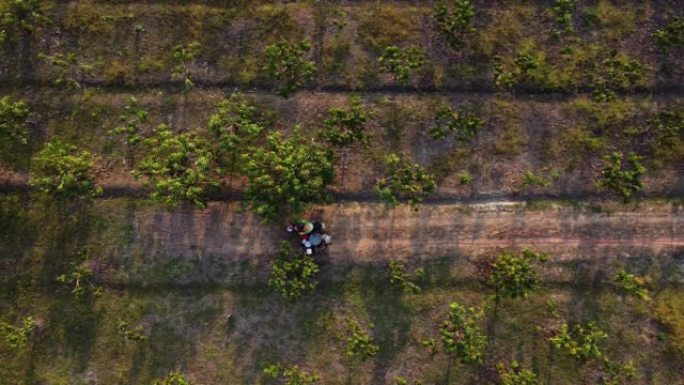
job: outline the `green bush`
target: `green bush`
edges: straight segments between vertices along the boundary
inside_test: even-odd
[[[25,102],[20,100],[14,100],[8,96],[4,96],[0,100],[0,158],[3,162],[12,163],[15,159],[19,149],[27,146],[29,136],[27,130],[27,125],[31,112]]]
[[[6,0],[0,3],[0,43],[4,43],[8,38],[8,36],[14,33],[29,33],[33,31],[48,20],[42,8],[43,0]]]
[[[83,264],[73,265],[71,270],[67,274],[63,274],[57,277],[56,281],[65,285],[71,288],[71,293],[78,299],[83,298],[86,296],[91,295],[96,297],[101,295],[103,290],[94,283],[91,269]]]
[[[665,50],[670,50],[668,49],[684,46],[684,17],[676,17],[670,21],[667,26],[654,32],[653,35],[655,38],[658,45]]]
[[[441,339],[445,349],[448,354],[454,354],[463,364],[474,363],[481,363],[483,359],[487,345],[487,338],[481,328],[477,325],[484,316],[484,310],[473,307],[465,307],[453,301],[449,306],[449,313],[447,317],[440,328]]]
[[[182,372],[178,371],[171,371],[167,376],[162,379],[156,380],[153,385],[190,385],[190,383],[186,376]]]
[[[474,9],[470,0],[438,0],[435,4],[433,11],[433,16],[436,26],[451,48],[456,49],[464,48],[467,35],[475,31],[472,26],[472,22],[475,15]],[[447,3],[451,3],[453,7],[450,8]]]
[[[684,290],[676,288],[667,288],[659,293],[656,298],[653,313],[654,318],[663,326],[668,333],[666,339],[667,344],[672,351],[680,357],[684,359]]]
[[[630,58],[625,55],[619,55],[615,53],[609,58],[603,60],[601,64],[594,72],[591,86],[593,98],[599,102],[608,102],[616,99],[616,95],[615,91],[633,89],[642,78],[644,69],[642,64],[636,59]]]
[[[163,124],[158,126],[153,135],[142,140],[143,147],[145,154],[133,171],[133,175],[137,178],[145,177],[145,184],[152,186],[150,198],[154,201],[165,205],[170,208],[175,208],[184,202],[188,202],[200,208],[206,207],[209,194],[212,190],[218,189],[223,172],[217,165],[216,158],[208,142],[191,132],[174,134],[169,126]]]
[[[78,199],[90,202],[102,193],[102,188],[96,185],[93,169],[93,158],[88,151],[78,151],[75,146],[64,143],[60,139],[55,138],[45,144],[42,150],[37,153],[32,163],[29,184],[37,188],[40,192],[60,200],[71,200]]]
[[[603,364],[600,373],[600,385],[626,385],[637,378],[637,371],[632,361],[630,361],[625,364],[614,362],[604,356]]]
[[[284,368],[279,365],[269,365],[262,371],[265,375],[274,379],[277,379],[279,384],[286,385],[316,385],[320,380],[320,376],[318,373],[311,371],[307,371],[295,365],[288,368]]]
[[[473,176],[467,171],[461,171],[458,175],[458,180],[461,185],[467,185],[471,183],[473,179]]]
[[[646,284],[649,282],[648,278],[639,276],[629,273],[622,267],[611,277],[611,281],[631,295],[645,301],[650,301],[649,291]]]
[[[346,356],[350,358],[356,358],[364,361],[377,355],[380,347],[373,342],[373,337],[371,336],[363,330],[358,322],[354,320],[347,322],[348,331],[347,344],[345,352]]]
[[[174,65],[171,76],[172,80],[181,82],[184,91],[188,91],[194,87],[194,83],[191,79],[191,75],[189,65],[202,53],[202,45],[198,42],[194,41],[189,43],[175,46],[171,54]]]
[[[421,289],[418,284],[425,276],[425,270],[421,268],[416,269],[410,274],[406,272],[406,267],[403,262],[396,260],[391,260],[389,264],[389,269],[390,283],[395,286],[400,287],[404,293],[420,293]]]
[[[375,190],[380,199],[384,201],[391,206],[396,206],[402,201],[408,202],[412,209],[417,210],[427,195],[435,189],[436,185],[434,176],[426,171],[418,164],[411,164],[404,161],[396,154],[390,154],[385,157],[385,164],[388,169],[388,176],[384,178],[380,178],[376,180]]]
[[[627,159],[629,166],[624,170],[623,161],[624,155],[619,152],[613,152],[612,154],[606,155],[604,159],[606,163],[602,171],[600,179],[596,183],[597,188],[606,188],[619,195],[623,203],[627,203],[633,199],[644,187],[640,177],[645,173],[646,169],[640,162],[641,158],[632,152]]]
[[[140,125],[147,123],[148,116],[148,112],[139,105],[138,101],[135,97],[131,97],[124,108],[124,113],[119,116],[120,125],[109,131],[109,134],[120,140],[123,150],[123,164],[125,168],[129,168],[129,159],[131,156],[130,146],[139,144],[141,140],[140,129]]]
[[[22,322],[21,326],[15,326],[4,322],[0,322],[0,333],[5,341],[5,344],[11,349],[20,349],[27,343],[31,336],[35,327],[35,323],[32,316],[28,316]]]
[[[282,39],[278,42],[266,47],[266,63],[264,70],[268,76],[280,82],[278,94],[285,98],[289,97],[292,93],[310,83],[314,78],[317,72],[317,68],[315,62],[307,60],[304,56],[307,52],[311,50],[311,44],[306,39],[296,44]]]
[[[658,166],[665,162],[670,161],[675,159],[684,152],[682,137],[684,137],[684,109],[662,111],[648,121],[641,131],[640,129],[636,134],[638,142],[651,156],[649,160],[654,164]]]
[[[56,75],[51,76],[54,78],[53,83],[60,88],[80,90],[82,88],[81,83],[85,77],[93,75],[93,66],[89,64],[80,61],[75,53],[57,53],[54,55],[47,55],[40,52],[39,58],[47,63],[56,71]]]
[[[413,71],[422,67],[427,63],[425,55],[420,47],[414,46],[410,46],[405,48],[401,48],[396,46],[389,46],[384,49],[383,54],[377,59],[384,71],[390,73],[394,76],[394,80],[406,85],[410,83],[410,76]]]
[[[289,215],[297,215],[307,208],[309,204],[330,202],[331,198],[326,188],[334,181],[334,155],[326,148],[302,136],[297,126],[292,135],[284,139],[280,132],[274,132],[268,135],[265,146],[252,149],[249,154],[244,154],[242,158],[243,170],[249,181],[245,194],[246,201],[257,214],[269,219],[274,219]]]
[[[271,276],[269,280],[269,286],[285,298],[290,299],[296,299],[305,293],[313,290],[317,285],[316,276],[320,269],[313,259],[300,253],[293,253],[291,245],[287,242],[283,242],[277,259],[272,264],[272,269]]]
[[[364,107],[360,97],[354,96],[349,99],[349,109],[335,108],[328,109],[328,117],[323,121],[324,129],[322,135],[325,140],[334,146],[339,147],[344,147],[349,146],[355,143],[367,144],[372,135],[366,131],[368,123],[374,116],[374,112],[370,109]]]
[[[132,327],[127,320],[121,319],[117,326],[120,336],[129,341],[144,341],[149,338],[143,334],[143,328],[140,326]]]
[[[533,371],[524,368],[519,365],[517,361],[512,361],[509,367],[500,362],[497,366],[497,369],[500,379],[499,385],[539,385],[540,382],[537,376]]]
[[[524,250],[520,255],[516,255],[509,251],[502,252],[491,264],[491,271],[488,279],[489,283],[493,286],[496,292],[495,297],[497,301],[503,298],[525,298],[529,293],[537,288],[540,282],[537,273],[533,268],[532,263],[537,261],[542,262],[546,262],[550,256],[544,253],[538,253],[528,250]]]
[[[598,345],[599,340],[608,338],[608,335],[597,327],[594,322],[590,322],[585,325],[576,324],[572,329],[566,322],[562,324],[557,334],[549,339],[552,345],[579,362],[585,362],[591,359],[603,357],[603,354]]]
[[[494,78],[494,85],[496,89],[503,90],[508,90],[512,89],[516,82],[515,76],[513,72],[507,70],[504,66],[503,58],[497,55],[492,57],[492,66]]]
[[[554,19],[553,35],[556,39],[562,37],[560,36],[574,33],[573,14],[577,7],[577,0],[555,0],[551,9]]]
[[[447,105],[440,105],[435,112],[434,124],[428,129],[428,135],[434,139],[445,139],[449,134],[453,134],[456,140],[461,141],[467,141],[474,138],[485,124],[478,114],[465,108],[461,108],[456,110]]]

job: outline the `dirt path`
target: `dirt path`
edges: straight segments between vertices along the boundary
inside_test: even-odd
[[[477,256],[491,249],[506,247],[533,247],[538,250],[551,252],[563,259],[578,259],[600,255],[630,252],[636,250],[658,253],[665,250],[684,248],[684,207],[667,204],[643,204],[636,210],[619,209],[609,214],[563,205],[553,205],[543,211],[532,211],[515,202],[494,202],[481,204],[462,205],[452,204],[423,206],[417,213],[403,207],[392,210],[380,204],[346,203],[316,208],[310,216],[324,220],[334,239],[328,255],[332,263],[371,263],[393,258],[410,258],[427,259],[454,256]],[[137,240],[133,243],[154,254],[176,257],[200,257],[234,262],[267,258],[275,252],[280,239],[286,239],[287,235],[280,226],[264,224],[259,219],[223,203],[212,203],[207,210],[170,213],[158,210],[150,211],[137,211],[133,219]]]

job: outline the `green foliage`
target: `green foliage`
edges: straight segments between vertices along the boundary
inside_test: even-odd
[[[175,46],[171,54],[174,65],[171,76],[171,79],[175,81],[181,81],[183,88],[183,92],[188,91],[194,87],[194,83],[191,79],[191,75],[189,65],[202,53],[202,45],[198,42],[194,41],[189,43]]]
[[[132,341],[143,341],[149,338],[143,334],[143,329],[141,326],[131,327],[130,323],[126,320],[123,319],[119,321],[117,328],[120,334],[125,340]]]
[[[474,9],[470,0],[438,0],[435,4],[433,12],[433,18],[438,29],[441,34],[446,40],[450,47],[457,50],[464,47],[466,36],[476,30],[472,27],[472,22],[475,15]],[[452,9],[449,8],[448,2],[452,4]]]
[[[385,157],[385,163],[388,169],[388,176],[384,178],[380,178],[376,180],[375,190],[380,199],[392,206],[396,206],[402,201],[407,201],[413,210],[417,210],[426,196],[435,189],[436,185],[434,175],[430,174],[419,165],[415,163],[411,164],[404,161],[396,154],[390,154]]]
[[[680,47],[684,46],[684,17],[675,17],[665,27],[654,32],[653,35],[657,42],[658,46],[667,51],[672,48]]]
[[[279,384],[286,385],[316,385],[320,380],[320,376],[318,373],[311,371],[307,371],[301,368],[297,364],[288,368],[283,368],[279,365],[269,365],[262,371],[265,375],[274,379],[277,379]]]
[[[176,370],[171,372],[165,377],[156,381],[155,381],[153,385],[190,385],[190,383],[186,376],[181,372]]]
[[[0,3],[0,43],[4,43],[11,34],[16,32],[23,33],[33,32],[33,31],[48,20],[44,13],[42,7],[42,0],[7,0]]]
[[[234,93],[228,98],[223,100],[218,104],[216,113],[209,120],[208,129],[212,133],[217,153],[217,158],[223,169],[233,171],[239,170],[240,155],[248,151],[249,147],[256,144],[263,131],[263,126],[258,120],[256,108],[250,104],[242,94]]]
[[[74,265],[69,273],[60,275],[56,279],[56,281],[65,285],[71,288],[71,292],[77,299],[82,298],[87,295],[100,296],[103,290],[94,283],[91,270],[83,264]]]
[[[263,68],[267,75],[281,83],[278,92],[279,95],[285,98],[289,97],[295,91],[305,86],[313,80],[317,72],[317,68],[315,62],[307,60],[304,56],[307,52],[311,50],[311,43],[307,40],[303,40],[297,44],[289,42],[282,38],[280,41],[266,47],[266,64]]]
[[[447,105],[442,104],[438,107],[435,113],[435,121],[428,131],[428,135],[434,139],[445,139],[449,134],[453,134],[457,141],[467,141],[473,139],[484,125],[484,121],[475,113],[464,108],[461,108],[456,110]]]
[[[468,171],[464,170],[464,171],[459,172],[459,174],[457,175],[459,183],[462,185],[467,185],[471,183],[473,179],[473,177]]]
[[[10,162],[16,153],[18,148],[28,145],[27,123],[31,113],[26,103],[20,100],[16,101],[8,96],[4,96],[0,100],[0,161]]]
[[[75,146],[64,143],[60,139],[55,138],[45,144],[42,150],[37,153],[32,163],[29,184],[37,188],[40,192],[60,200],[70,200],[79,199],[89,202],[102,193],[102,189],[96,185],[93,170],[93,158],[88,151],[78,151]]]
[[[672,351],[680,357],[684,359],[684,291],[680,288],[669,288],[660,292],[657,296],[653,310],[653,316],[665,329],[668,332],[666,340],[668,345]]]
[[[525,250],[519,255],[515,255],[509,251],[502,252],[491,264],[491,271],[488,279],[490,284],[495,288],[497,301],[503,298],[525,298],[529,293],[537,288],[540,282],[536,272],[531,264],[536,261],[543,262],[548,260],[549,256],[544,253],[537,253],[529,250]]]
[[[393,385],[409,385],[409,381],[404,377],[400,376],[398,376],[393,379]],[[414,382],[413,380],[413,385],[421,385],[424,383],[423,382],[419,380],[415,380]]]
[[[625,364],[614,362],[604,356],[603,364],[600,373],[600,385],[625,385],[637,378],[637,371],[632,361],[630,361]]]
[[[293,134],[285,139],[279,132],[274,132],[268,135],[265,146],[252,149],[250,153],[242,155],[243,173],[248,177],[249,183],[245,191],[245,198],[255,212],[268,219],[275,219],[288,214],[297,215],[304,211],[309,204],[327,202],[331,199],[326,187],[334,181],[334,161],[333,154],[323,146],[301,136],[299,128],[295,127]]]
[[[663,111],[651,118],[643,128],[634,133],[636,138],[645,151],[652,155],[650,160],[657,165],[665,161],[672,160],[682,153],[682,139],[684,136],[684,109]]]
[[[497,364],[497,371],[500,377],[500,385],[538,385],[541,383],[533,371],[524,368],[519,365],[517,361],[513,361],[508,368],[502,363]]]
[[[644,301],[650,301],[649,291],[647,285],[649,281],[647,277],[636,276],[636,275],[629,273],[622,267],[610,278],[614,283],[632,295]]]
[[[130,155],[130,145],[136,145],[141,142],[140,129],[140,125],[146,123],[148,118],[148,112],[139,105],[138,101],[135,97],[131,97],[124,108],[124,113],[119,116],[120,125],[109,131],[109,134],[120,138],[123,147],[124,155],[123,163],[126,168],[128,167],[128,159]]]
[[[577,0],[555,0],[551,10],[553,14],[554,20],[553,36],[558,39],[563,35],[574,33],[573,14],[577,7]]]
[[[593,98],[599,102],[608,102],[616,99],[615,90],[626,90],[634,87],[641,79],[643,75],[643,65],[636,59],[614,53],[610,58],[604,60],[594,73],[591,86]]]
[[[446,319],[440,328],[440,333],[443,344],[448,354],[454,354],[463,364],[482,362],[485,351],[487,347],[487,338],[482,329],[477,324],[484,316],[484,309],[477,309],[474,307],[466,307],[452,301],[449,306],[449,313]]]
[[[11,349],[20,349],[27,343],[31,336],[35,327],[35,323],[32,316],[28,316],[22,322],[21,326],[15,326],[4,322],[0,322],[0,335],[2,335],[6,345]]]
[[[81,83],[85,77],[93,75],[93,66],[89,64],[81,62],[76,54],[72,53],[58,53],[54,55],[47,55],[41,52],[38,57],[53,67],[56,73],[53,77],[53,82],[56,86],[67,89],[79,90],[82,88]]]
[[[421,289],[418,284],[425,276],[425,270],[421,268],[416,269],[410,274],[406,272],[406,267],[403,262],[396,260],[390,260],[389,267],[390,283],[395,286],[400,287],[404,293],[410,294],[415,293],[420,293]]]
[[[306,293],[314,290],[317,285],[316,276],[320,269],[313,259],[300,253],[293,253],[291,245],[287,242],[283,242],[277,259],[272,264],[272,269],[271,276],[269,280],[269,286],[285,298],[290,299],[295,299]]]
[[[613,152],[612,154],[606,155],[604,159],[606,163],[600,178],[596,183],[597,187],[611,190],[620,196],[623,203],[627,203],[633,199],[644,187],[640,177],[645,173],[646,169],[640,162],[641,158],[632,152],[627,159],[629,164],[627,168],[623,170],[623,161],[624,155],[619,152]]]
[[[552,345],[579,362],[585,362],[594,358],[599,358],[604,355],[599,348],[598,344],[599,340],[608,338],[608,335],[597,327],[593,321],[585,325],[576,324],[571,329],[566,322],[562,324],[558,333],[549,339]]]
[[[152,200],[172,208],[178,207],[182,202],[188,202],[200,208],[206,207],[208,196],[211,191],[219,187],[222,170],[216,166],[216,160],[207,141],[190,132],[176,134],[172,132],[169,126],[162,124],[157,127],[152,136],[145,138],[142,142],[146,154],[133,171],[135,178],[146,177],[145,183],[152,186],[153,190],[149,196]]]
[[[349,146],[355,143],[367,144],[372,134],[366,132],[368,123],[374,116],[374,112],[370,109],[364,107],[361,98],[355,95],[349,99],[349,109],[335,108],[328,109],[328,118],[323,121],[324,129],[322,136],[325,140],[334,146],[339,147],[344,147]]]
[[[522,183],[523,187],[548,187],[552,182],[551,178],[555,178],[559,175],[555,172],[552,172],[550,176],[545,175],[542,171],[536,172],[529,170],[524,173]]]
[[[347,345],[345,352],[346,356],[350,358],[357,358],[364,361],[377,355],[380,347],[373,342],[373,337],[371,336],[363,330],[358,322],[354,320],[347,321],[348,330]]]
[[[492,65],[494,77],[494,84],[496,89],[503,90],[509,90],[516,84],[515,76],[512,71],[507,71],[504,67],[503,59],[500,56],[496,55],[492,57]]]
[[[401,48],[396,46],[389,46],[384,49],[383,54],[377,59],[384,71],[393,74],[395,80],[405,85],[409,84],[411,73],[415,70],[420,68],[428,62],[422,49],[417,46],[410,46],[405,48]]]

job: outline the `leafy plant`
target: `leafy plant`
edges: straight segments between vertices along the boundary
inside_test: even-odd
[[[580,362],[585,362],[594,358],[599,358],[603,356],[598,344],[600,340],[608,338],[608,335],[597,327],[594,322],[590,322],[585,325],[576,324],[572,329],[566,322],[562,324],[558,333],[549,340],[554,347],[564,352],[574,359]]]
[[[0,97],[0,152],[2,161],[11,162],[18,148],[28,145],[28,138],[27,125],[30,114],[30,110],[24,101],[19,100],[15,101],[8,96]]]
[[[477,325],[484,316],[484,310],[473,307],[466,307],[453,301],[449,306],[449,312],[447,318],[440,328],[440,333],[443,344],[448,354],[454,354],[463,364],[482,362],[485,351],[487,347],[487,338],[481,328]]]
[[[574,33],[573,14],[577,7],[577,0],[555,0],[551,9],[554,19],[553,37],[560,38],[560,36]]]
[[[285,98],[289,97],[295,91],[305,86],[313,80],[317,72],[317,68],[315,62],[306,59],[304,55],[311,50],[311,43],[307,40],[303,40],[298,43],[291,43],[282,38],[280,41],[266,47],[266,64],[263,68],[267,75],[281,83],[278,92],[279,95]]]
[[[270,133],[267,137],[265,146],[252,149],[250,153],[242,155],[243,173],[248,177],[249,183],[245,191],[245,198],[255,212],[268,219],[273,219],[290,214],[296,215],[300,213],[311,203],[327,202],[331,199],[326,189],[334,180],[334,158],[332,153],[324,147],[301,136],[299,127],[295,127],[293,134],[285,139],[279,132]]]
[[[68,89],[73,89],[80,90],[82,87],[81,83],[85,77],[93,75],[93,66],[89,64],[81,62],[76,54],[72,53],[58,53],[54,55],[47,55],[40,52],[39,59],[43,60],[53,67],[56,72],[53,82],[56,86]]]
[[[673,109],[660,112],[655,116],[648,120],[647,124],[641,129],[634,132],[637,141],[648,153],[652,155],[650,160],[657,165],[665,161],[674,159],[681,152],[680,148],[684,134],[684,109]]]
[[[610,278],[614,283],[632,295],[644,301],[650,301],[649,291],[647,285],[649,281],[647,277],[637,276],[628,272],[622,267]]]
[[[523,174],[523,181],[522,183],[523,187],[534,187],[532,186],[541,187],[548,187],[552,182],[552,178],[554,179],[558,177],[558,172],[552,172],[549,176],[545,175],[542,171],[536,172],[529,170]]]
[[[374,114],[372,110],[364,107],[361,98],[357,96],[354,96],[349,99],[349,109],[335,108],[328,109],[328,118],[323,121],[324,129],[322,136],[325,140],[334,146],[339,147],[346,147],[356,143],[366,144],[372,135],[366,131],[369,120],[373,118]]]
[[[130,323],[126,320],[122,319],[119,322],[117,327],[120,335],[125,339],[129,341],[143,341],[149,338],[143,333],[143,329],[141,326],[131,327]]]
[[[519,365],[517,361],[512,361],[509,367],[500,362],[497,366],[497,371],[500,378],[500,385],[539,385],[540,383],[539,379],[533,371],[524,368]]]
[[[415,70],[420,68],[427,63],[425,55],[420,47],[414,46],[410,46],[405,48],[401,48],[396,46],[389,46],[384,49],[383,54],[377,59],[385,71],[393,74],[394,80],[408,86],[411,73]]]
[[[384,160],[389,172],[387,177],[376,179],[375,191],[381,199],[392,206],[396,206],[402,201],[407,201],[413,210],[417,210],[424,199],[429,193],[433,191],[436,185],[434,176],[426,171],[419,165],[415,163],[411,164],[404,161],[396,154],[388,154]]]
[[[624,154],[617,152],[613,152],[612,154],[606,155],[604,159],[606,163],[600,178],[596,183],[597,188],[607,188],[618,194],[624,203],[631,201],[644,187],[640,177],[645,173],[646,169],[640,162],[641,158],[632,152],[627,159],[629,164],[626,169],[623,165]]]
[[[7,0],[0,3],[0,43],[4,43],[11,34],[16,32],[23,33],[28,33],[32,32],[48,20],[43,11],[41,0]]]
[[[373,342],[373,337],[371,336],[362,329],[358,321],[351,320],[347,322],[348,331],[347,344],[345,352],[346,356],[350,358],[357,358],[364,361],[377,355],[380,347]]]
[[[176,370],[171,372],[166,376],[162,379],[155,381],[153,385],[190,385],[190,383],[186,376],[181,372]]]
[[[600,373],[600,385],[625,385],[636,379],[637,375],[636,367],[634,365],[632,361],[630,361],[624,364],[612,361],[604,356],[602,367]]]
[[[474,9],[470,0],[451,0],[448,2],[452,4],[451,10],[446,0],[438,0],[435,4],[433,11],[433,18],[438,29],[441,34],[446,40],[452,49],[460,49],[464,47],[466,36],[476,30],[472,27],[472,22],[475,15]]]
[[[45,144],[34,158],[29,180],[30,185],[37,188],[40,192],[60,200],[67,200],[80,199],[88,202],[102,194],[102,188],[96,185],[93,170],[93,159],[89,151],[78,151],[75,146],[64,143],[60,139],[55,138]]]
[[[428,130],[428,135],[433,139],[444,139],[450,134],[454,134],[456,140],[462,141],[466,141],[474,138],[485,123],[477,114],[464,108],[461,108],[456,110],[447,105],[443,104],[436,109],[434,123]]]
[[[133,171],[135,178],[146,177],[145,183],[152,186],[151,199],[173,209],[183,202],[188,202],[200,208],[206,207],[209,193],[219,187],[222,170],[216,166],[216,160],[207,141],[190,132],[175,134],[168,125],[162,124],[157,127],[152,136],[145,138],[142,142],[146,154]]]
[[[616,99],[615,90],[625,90],[634,87],[642,77],[643,70],[643,66],[638,60],[622,55],[618,55],[614,53],[610,58],[605,59],[595,73],[591,87],[594,100],[601,102],[609,102]]]
[[[103,290],[93,282],[91,269],[81,263],[73,266],[72,270],[68,274],[63,274],[57,277],[56,281],[71,287],[71,293],[77,298],[81,298],[86,295],[91,294],[97,297],[101,295]]]
[[[403,262],[396,260],[390,260],[389,267],[390,283],[401,288],[404,293],[420,293],[421,289],[418,284],[425,276],[425,270],[421,268],[416,269],[410,274],[406,272],[406,267]]]
[[[28,316],[22,322],[21,326],[15,326],[5,322],[0,322],[0,332],[4,339],[7,346],[11,349],[20,349],[27,343],[31,336],[35,327],[35,323],[32,316]]]
[[[655,38],[658,45],[666,51],[672,48],[684,46],[684,17],[674,17],[665,27],[654,32],[653,35]]]
[[[466,185],[471,183],[473,179],[473,177],[467,170],[463,170],[465,171],[462,171],[457,175],[459,183],[462,185]]]
[[[307,371],[301,368],[297,364],[288,368],[284,368],[279,365],[270,365],[263,369],[264,374],[272,378],[277,379],[280,384],[287,385],[316,385],[321,379],[319,374],[313,371]]]
[[[516,81],[514,73],[505,69],[504,65],[503,60],[500,56],[496,55],[492,57],[492,65],[494,77],[494,84],[497,89],[502,90],[510,90],[515,85]]]
[[[140,135],[140,125],[146,123],[148,118],[148,112],[139,105],[138,101],[135,97],[131,97],[124,108],[124,113],[118,117],[121,125],[109,131],[109,134],[120,138],[124,152],[123,159],[123,164],[125,168],[128,168],[130,155],[130,146],[139,144],[142,139]]]
[[[175,46],[172,52],[172,59],[175,64],[172,71],[171,79],[175,81],[181,81],[183,86],[183,91],[188,91],[194,87],[194,83],[191,79],[190,64],[202,53],[202,45],[198,42],[194,41],[189,43]]]
[[[502,298],[525,298],[532,291],[538,287],[540,281],[537,274],[531,264],[536,261],[543,262],[548,260],[549,256],[544,253],[538,253],[528,250],[524,250],[520,255],[516,255],[509,251],[502,252],[491,264],[491,271],[488,281],[495,289],[497,302]]]
[[[271,276],[269,280],[269,286],[287,299],[296,299],[305,293],[313,290],[317,285],[316,276],[320,269],[313,259],[300,253],[293,253],[291,245],[287,242],[283,242],[277,259],[272,264],[272,269]]]

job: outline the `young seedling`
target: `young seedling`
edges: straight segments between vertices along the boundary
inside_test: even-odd
[[[436,186],[435,177],[418,164],[414,163],[408,163],[403,160],[397,154],[390,154],[385,157],[385,164],[388,169],[388,176],[376,180],[375,190],[381,200],[393,207],[405,200],[413,210],[418,210],[422,202],[428,194],[434,190]]]
[[[346,356],[353,359],[358,359],[362,361],[375,357],[379,351],[379,346],[374,343],[373,337],[363,330],[357,320],[351,320],[347,322],[348,331],[347,344],[345,352]]]
[[[296,365],[285,368],[281,367],[278,363],[278,365],[270,365],[264,368],[263,372],[265,375],[278,381],[279,384],[286,385],[314,385],[318,384],[321,378],[319,374],[314,371],[308,371]]]
[[[378,59],[379,62],[385,71],[392,74],[395,81],[399,81],[402,85],[408,85],[410,82],[410,77],[413,71],[418,69],[427,64],[427,60],[423,51],[420,47],[414,46],[410,46],[405,48],[401,48],[396,46],[387,46],[383,53]]]
[[[452,49],[459,50],[465,46],[468,35],[476,30],[471,26],[475,15],[474,9],[470,0],[438,0],[435,4],[433,11],[433,19],[437,28]]]
[[[293,253],[291,244],[287,242],[283,242],[277,259],[272,264],[272,269],[271,276],[268,282],[270,287],[286,299],[293,300],[308,292],[313,291],[318,284],[316,277],[319,271],[319,267],[313,259],[300,253]]]
[[[636,197],[640,193],[644,186],[641,178],[647,169],[640,162],[641,158],[632,152],[627,158],[628,164],[627,168],[623,166],[624,155],[619,152],[614,152],[605,156],[605,166],[601,173],[600,179],[595,183],[598,188],[605,188],[610,190],[619,195],[623,203],[628,203]]]
[[[291,94],[307,85],[314,80],[317,70],[316,63],[305,58],[306,53],[311,50],[311,45],[308,40],[304,40],[298,43],[291,43],[282,38],[279,42],[266,47],[266,64],[263,69],[269,77],[281,83],[277,94],[287,99]]]
[[[29,316],[22,321],[21,326],[15,326],[5,322],[0,322],[0,335],[2,335],[6,346],[13,350],[22,348],[29,340],[35,328],[35,323],[33,317]]]

